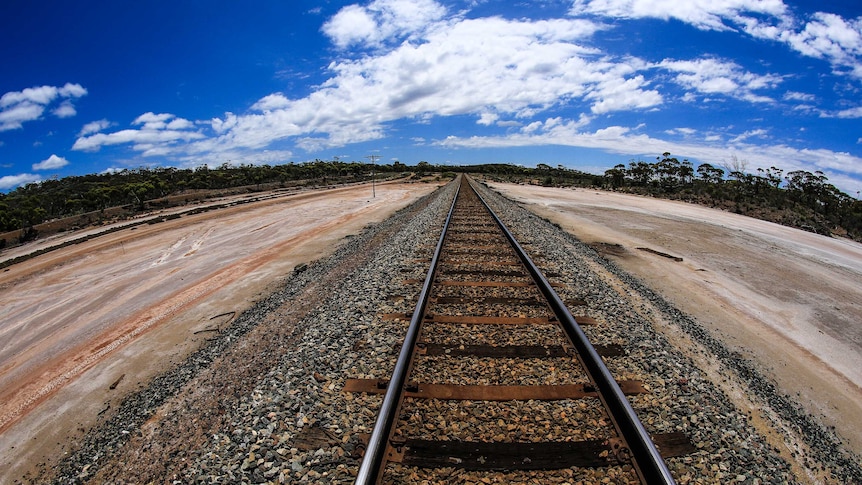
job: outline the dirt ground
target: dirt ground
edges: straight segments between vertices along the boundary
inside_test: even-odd
[[[788,395],[793,397],[827,426],[835,426],[852,451],[862,453],[862,270],[862,244],[843,239],[826,237],[721,211],[679,202],[583,189],[561,189],[509,184],[490,184],[494,188],[557,224],[583,241],[600,246],[606,256],[701,323],[733,349],[755,362]],[[683,259],[678,261],[638,248],[647,248]]]
[[[374,198],[370,186],[355,186],[287,195],[115,232],[17,264],[0,272],[0,424],[0,483],[11,483],[35,463],[58,458],[71,440],[99,421],[102,414],[159,373],[192,352],[220,326],[224,326],[298,266],[331,253],[344,237],[358,232],[367,224],[380,221],[438,186],[430,183],[378,183]],[[82,235],[76,232],[5,252],[3,259]]]

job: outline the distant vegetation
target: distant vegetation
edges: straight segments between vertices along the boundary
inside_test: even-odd
[[[376,171],[378,178],[387,177],[431,167],[427,162],[411,168],[398,162],[390,165],[336,161],[326,162],[318,160],[302,164],[221,166],[217,168],[200,167],[193,169],[161,168],[144,168],[54,179],[25,185],[6,194],[0,193],[0,234],[16,231],[17,237],[0,236],[0,249],[8,243],[23,242],[40,236],[37,225],[57,219],[79,216],[82,224],[129,216],[145,210],[178,205],[186,202],[235,193],[254,192],[306,185],[322,185],[368,181]]]
[[[665,152],[652,163],[639,160],[617,165],[601,175],[593,175],[558,167],[539,164],[536,169],[522,169],[497,175],[500,180],[527,181],[547,186],[594,187],[661,198],[674,199],[717,208],[826,235],[846,236],[862,242],[862,202],[842,192],[830,184],[824,173],[799,170],[785,173],[780,168],[758,169],[753,173],[747,172],[747,163],[733,157],[720,167],[705,163],[696,167],[687,160],[681,161]]]
[[[454,176],[455,171],[483,174],[491,179],[553,186],[602,188],[658,197],[677,199],[718,208],[824,234],[838,234],[862,241],[862,203],[836,189],[821,172],[794,171],[785,174],[778,168],[758,169],[756,174],[746,172],[745,163],[734,159],[724,168],[703,164],[696,167],[686,160],[680,161],[666,152],[654,162],[632,161],[627,165],[620,164],[600,175],[541,164],[534,168],[503,164],[456,166],[436,166],[423,161],[413,167],[401,163],[383,164],[318,160],[302,164],[221,166],[217,168],[200,167],[193,169],[161,168],[145,168],[48,180],[20,187],[6,194],[0,193],[0,233],[8,233],[0,242],[0,247],[39,237],[38,225],[49,221],[76,216],[85,224],[120,217],[128,217],[142,211],[225,194],[262,191],[306,185],[322,185],[370,180],[373,172],[380,178],[438,173],[445,170],[442,176]]]

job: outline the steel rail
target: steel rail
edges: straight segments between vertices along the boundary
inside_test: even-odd
[[[391,378],[387,387],[380,410],[354,483],[366,485],[376,484],[381,477],[381,471],[393,429],[399,413],[402,397],[412,365],[413,355],[420,332],[422,323],[445,239],[460,191],[461,184],[459,180],[454,198],[441,232],[432,260],[415,308]]]
[[[605,406],[611,420],[630,451],[630,459],[642,482],[648,484],[675,484],[673,477],[656,447],[625,395],[577,322],[546,278],[517,241],[513,235],[481,196],[478,191],[474,188],[477,195],[505,235],[513,247],[546,298],[553,312],[577,351],[578,357],[598,391],[601,400]]]

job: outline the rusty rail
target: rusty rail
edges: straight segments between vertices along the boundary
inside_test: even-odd
[[[355,483],[360,484],[370,484],[377,483],[381,471],[385,466],[384,459],[394,426],[395,419],[397,420],[406,383],[412,367],[412,358],[421,328],[421,322],[427,306],[431,289],[448,229],[460,190],[460,186],[457,190],[441,232],[430,266],[415,308],[392,376],[387,387],[382,404],[364,455]]]

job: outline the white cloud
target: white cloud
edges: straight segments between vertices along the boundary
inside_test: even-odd
[[[730,143],[738,143],[746,140],[750,138],[755,137],[762,138],[766,136],[768,132],[764,129],[756,129],[754,130],[749,130],[739,135],[731,140]]]
[[[44,106],[29,102],[21,102],[4,109],[0,113],[0,132],[9,130],[22,128],[23,122],[36,120],[39,119],[44,111]]]
[[[194,123],[188,120],[180,118],[174,118],[164,126],[166,130],[185,130],[193,128],[195,126]]]
[[[238,117],[232,113],[229,112],[225,114],[225,119],[213,118],[210,122],[211,126],[216,134],[222,134],[233,128],[237,123]]]
[[[350,5],[343,8],[324,25],[322,31],[341,49],[352,45],[379,46],[385,41],[422,31],[430,24],[442,18],[446,13],[445,7],[432,0],[374,0],[365,7],[357,5]]]
[[[856,77],[862,78],[859,62],[862,55],[862,17],[852,20],[846,20],[835,14],[819,12],[814,14],[811,20],[807,22],[804,29],[798,32],[782,31],[774,34],[774,39],[784,41],[795,50],[807,56],[829,60],[835,67],[849,68]]]
[[[78,84],[68,83],[61,87],[47,86],[28,88],[21,91],[7,92],[0,99],[0,132],[10,130],[22,128],[24,122],[33,121],[39,119],[50,104],[59,99],[63,100],[59,106],[51,112],[62,119],[77,114],[70,99],[82,97],[87,94],[87,90]]]
[[[57,108],[52,111],[52,113],[59,118],[67,118],[75,116],[77,113],[75,108],[71,102],[67,100],[60,104]]]
[[[59,88],[52,86],[43,86],[39,87],[27,88],[21,91],[15,92],[6,92],[0,99],[0,108],[4,108],[26,102],[41,105],[47,105],[58,96]]]
[[[855,107],[832,113],[822,113],[822,117],[832,117],[846,119],[855,119],[862,118],[862,107]]]
[[[40,175],[26,174],[10,175],[0,177],[0,190],[10,189],[13,188],[31,183],[39,182],[41,179]]]
[[[498,121],[495,125],[502,127],[507,127],[509,128],[514,127],[518,127],[523,126],[523,122],[512,120],[508,120],[510,121]]]
[[[655,66],[676,73],[674,80],[682,86],[696,91],[702,94],[720,94],[752,102],[771,102],[771,98],[754,93],[755,90],[775,88],[782,80],[780,76],[769,74],[761,75],[745,71],[738,64],[711,58],[682,61],[666,59]]]
[[[350,5],[343,8],[331,19],[323,26],[323,31],[338,47],[345,48],[355,43],[364,43],[369,42],[378,37],[377,25],[371,13],[367,9],[357,5]]]
[[[155,114],[151,112],[146,113],[141,115],[132,122],[133,125],[143,125],[143,130],[160,130],[166,128],[166,122],[176,117],[175,116],[167,113]]]
[[[281,93],[275,93],[266,96],[257,101],[252,107],[252,110],[264,112],[279,109],[284,109],[290,107],[290,101]]]
[[[494,17],[477,19],[452,19],[429,24],[413,41],[403,42],[377,55],[337,61],[328,66],[333,75],[306,98],[290,99],[280,93],[269,94],[253,105],[251,113],[240,115],[230,113],[209,122],[218,137],[197,142],[187,148],[193,152],[217,151],[236,148],[259,149],[279,140],[294,138],[298,146],[309,150],[381,138],[388,122],[400,119],[412,119],[421,124],[437,116],[474,115],[480,124],[503,126],[520,126],[518,119],[529,118],[555,106],[587,103],[587,109],[596,114],[653,107],[661,103],[662,98],[637,71],[650,67],[643,61],[631,57],[618,62],[598,56],[598,52],[579,43],[604,27],[592,22],[576,19],[540,20],[509,20]],[[435,9],[426,8],[409,15],[401,11],[392,17],[411,19],[405,25],[414,27],[439,14],[423,14]],[[383,3],[376,2],[367,8],[369,12]],[[389,6],[402,3],[388,1]]]
[[[665,130],[665,133],[672,135],[676,135],[691,136],[697,133],[696,129],[685,127],[679,127],[673,129]]]
[[[79,136],[72,148],[73,150],[88,151],[97,151],[104,146],[132,143],[134,150],[142,152],[143,156],[167,155],[174,151],[178,142],[189,142],[207,137],[199,131],[190,131],[195,125],[191,122],[168,113],[156,114],[148,112],[135,119],[132,124],[142,126],[137,129],[126,129],[111,133],[96,133],[83,136]]]
[[[78,98],[84,96],[89,92],[79,84],[67,83],[62,87],[58,89],[59,95],[64,98]]]
[[[807,19],[799,18],[780,0],[575,0],[570,11],[571,15],[596,15],[615,18],[655,18],[664,20],[675,19],[703,30],[742,31],[754,37],[783,43],[803,55],[828,61],[837,72],[845,73],[862,80],[862,17],[847,19],[832,13],[816,12]]]
[[[499,118],[498,114],[493,113],[485,112],[480,114],[480,119],[476,122],[481,125],[489,126],[495,123]]]
[[[588,14],[622,18],[656,18],[664,20],[675,19],[692,25],[703,30],[734,30],[733,26],[727,24],[726,19],[738,24],[754,19],[751,15],[761,16],[782,17],[786,14],[787,8],[781,0],[688,0],[684,1],[674,0],[575,0],[569,14],[576,15]]]
[[[787,91],[783,97],[783,99],[786,101],[814,102],[816,100],[816,96],[812,94],[798,92],[792,91]]]
[[[601,114],[616,111],[647,108],[661,104],[663,100],[662,96],[655,90],[643,90],[647,83],[641,74],[630,78],[619,76],[608,79],[598,85],[598,89],[587,94],[586,98],[599,100],[591,108],[592,113]]]
[[[114,124],[106,119],[102,119],[88,123],[83,126],[81,130],[78,134],[78,137],[82,137],[91,134],[100,132],[112,126]]]
[[[52,154],[49,158],[38,163],[32,165],[32,169],[36,171],[45,170],[51,170],[60,168],[65,166],[69,164],[69,161],[62,157]]]
[[[216,153],[186,155],[178,158],[181,168],[194,168],[202,166],[206,166],[210,168],[215,168],[226,163],[235,166],[239,164],[250,164],[254,165],[271,164],[269,165],[284,163],[294,158],[295,154],[288,150],[262,150],[251,153],[240,150],[235,151],[227,151]]]
[[[390,122],[403,119],[425,124],[437,116],[473,115],[479,124],[509,128],[525,126],[549,109],[574,109],[579,127],[590,123],[595,116],[624,111],[656,108],[665,98],[644,74],[658,68],[672,72],[676,81],[700,94],[719,94],[759,100],[753,90],[774,86],[778,78],[747,73],[735,64],[712,59],[688,61],[667,60],[655,66],[637,58],[612,58],[584,44],[594,33],[609,26],[582,19],[510,20],[499,17],[469,19],[456,16],[441,20],[445,10],[434,2],[374,1],[366,7],[345,7],[326,24],[330,29],[341,15],[365,13],[378,25],[387,22],[400,27],[380,30],[394,39],[409,33],[410,39],[396,44],[377,39],[390,49],[330,63],[331,77],[305,98],[291,99],[278,92],[259,99],[246,114],[227,113],[206,123],[211,130],[170,114],[146,113],[134,120],[132,128],[104,134],[105,123],[86,125],[72,149],[97,150],[102,146],[128,144],[145,155],[165,155],[180,158],[261,150],[288,139],[301,149],[314,150],[383,138]],[[334,36],[333,43],[348,42]]]

